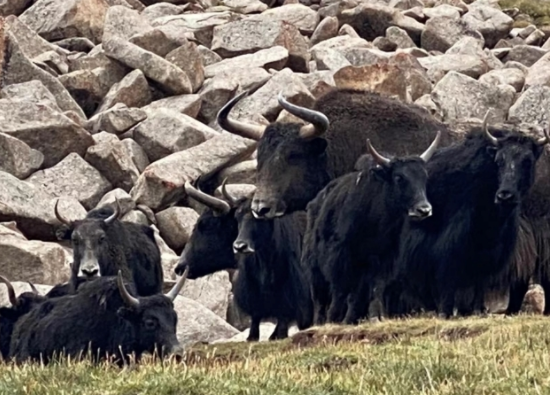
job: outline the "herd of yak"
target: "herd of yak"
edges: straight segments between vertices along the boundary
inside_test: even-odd
[[[84,220],[69,222],[55,209],[56,218],[63,224],[57,236],[71,240],[74,254],[70,281],[41,296],[35,289],[17,296],[7,278],[0,277],[7,287],[11,306],[0,309],[0,351],[4,359],[19,362],[31,359],[47,362],[60,353],[75,357],[89,355],[98,361],[108,355],[120,362],[147,352],[168,355],[181,351],[176,336],[177,317],[172,303],[187,278],[198,278],[222,270],[237,269],[233,290],[236,303],[252,319],[248,341],[258,340],[261,320],[278,320],[270,339],[286,338],[291,322],[301,329],[330,322],[356,325],[360,320],[403,316],[431,310],[445,317],[486,313],[485,298],[490,290],[509,294],[508,314],[518,313],[531,279],[536,278],[546,291],[546,312],[550,312],[550,222],[548,198],[537,186],[538,163],[550,138],[548,129],[539,138],[523,133],[514,125],[488,126],[488,114],[460,139],[454,131],[417,106],[371,92],[336,88],[317,100],[313,109],[297,106],[278,94],[280,107],[305,122],[275,122],[263,127],[232,119],[229,112],[248,92],[241,93],[219,110],[218,123],[225,130],[257,141],[257,167],[255,191],[249,196],[232,197],[223,181],[221,198],[199,186],[199,180],[184,183],[186,196],[206,205],[174,271],[181,276],[168,294],[162,294],[163,277],[159,251],[151,227],[119,221],[120,205],[91,210]]]

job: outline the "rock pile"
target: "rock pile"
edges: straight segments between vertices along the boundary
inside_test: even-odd
[[[0,3],[0,77],[0,273],[15,281],[52,285],[67,280],[72,254],[70,247],[57,241],[56,232],[60,226],[53,209],[59,197],[62,216],[70,220],[82,219],[89,210],[113,202],[115,195],[123,206],[124,220],[154,225],[167,281],[175,279],[172,268],[188,238],[199,214],[187,205],[183,183],[207,175],[217,185],[226,177],[229,184],[253,184],[255,175],[254,142],[220,130],[215,119],[219,108],[245,89],[254,91],[233,110],[235,118],[261,124],[290,118],[275,99],[279,90],[292,102],[306,106],[333,87],[370,89],[419,105],[447,123],[481,117],[491,108],[491,122],[511,121],[542,126],[550,120],[550,40],[547,33],[533,25],[514,29],[514,19],[526,19],[516,9],[502,10],[495,0],[478,0],[468,4],[460,0],[295,0],[263,2],[259,0],[207,0],[163,2],[152,0],[8,0]],[[233,337],[240,332],[225,321],[231,298],[229,275],[220,273],[209,278],[188,282],[179,305],[181,329],[177,332],[185,345],[193,341],[215,341]]]

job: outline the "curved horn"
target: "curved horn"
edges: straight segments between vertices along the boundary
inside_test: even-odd
[[[537,140],[537,145],[544,145],[550,142],[550,133],[549,135],[550,129],[550,122],[547,127],[543,129],[544,137]]]
[[[61,216],[58,210],[58,205],[60,201],[60,199],[57,199],[56,202],[54,209],[54,212],[57,219],[63,224],[70,226],[72,226],[72,224],[67,220]]]
[[[323,113],[303,107],[292,104],[285,99],[281,91],[278,95],[277,99],[281,107],[293,115],[311,123],[310,125],[304,125],[300,130],[300,138],[309,139],[323,135],[329,127],[330,123],[327,117]]]
[[[492,135],[491,134],[488,129],[488,119],[491,112],[491,110],[488,110],[485,115],[483,121],[482,127],[484,132],[485,137],[492,143],[490,144],[497,145],[499,140]]]
[[[116,197],[115,198],[115,202],[116,202],[115,206],[115,210],[113,214],[104,220],[104,222],[106,225],[110,225],[112,223],[117,219],[121,212],[121,210],[120,203]]]
[[[258,141],[263,135],[265,128],[264,126],[249,124],[229,118],[229,114],[232,109],[243,97],[248,95],[249,91],[245,90],[231,100],[223,107],[219,111],[217,115],[217,122],[222,129],[235,134]]]
[[[227,200],[232,207],[235,207],[237,204],[238,199],[230,194],[227,190],[226,187],[227,178],[225,178],[222,183],[221,188],[222,196],[223,196],[225,200]]]
[[[210,208],[223,214],[227,214],[231,209],[230,205],[226,202],[222,200],[215,197],[209,195],[197,189],[187,180],[184,185],[184,188],[187,195]]]
[[[4,283],[6,285],[8,293],[9,300],[12,305],[16,307],[18,306],[19,302],[16,296],[15,291],[12,284],[11,284],[9,280],[2,276],[0,276],[0,282]]]
[[[440,141],[441,133],[440,131],[437,131],[436,137],[432,143],[428,148],[420,157],[424,162],[428,162],[435,152],[437,148]]]
[[[174,301],[177,296],[183,287],[186,281],[189,270],[189,266],[187,266],[184,272],[180,278],[174,286],[165,296],[169,298],[170,300]]]
[[[28,283],[31,288],[31,290],[34,294],[39,295],[41,294],[39,292],[32,282],[28,282]]]
[[[381,166],[386,166],[390,163],[390,159],[384,157],[377,152],[372,145],[369,138],[368,140],[367,138],[367,147],[369,152],[377,164]]]
[[[131,295],[130,295],[123,282],[122,274],[120,270],[118,272],[117,281],[117,285],[119,289],[120,294],[125,304],[129,306],[129,307],[138,308],[140,305],[140,301],[136,298]]]

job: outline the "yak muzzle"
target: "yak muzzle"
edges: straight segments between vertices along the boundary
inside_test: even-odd
[[[411,219],[416,220],[422,220],[431,216],[432,214],[432,206],[428,202],[424,202],[414,206],[413,208],[409,210],[408,215]]]
[[[250,254],[254,253],[254,249],[249,246],[249,244],[241,240],[236,240],[233,244],[233,250],[235,254]]]
[[[497,192],[495,196],[495,204],[514,204],[517,202],[516,195],[512,192],[508,190],[504,189],[497,191]]]

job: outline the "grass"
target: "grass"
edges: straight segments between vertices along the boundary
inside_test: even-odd
[[[518,8],[522,14],[526,14],[532,17],[535,25],[539,27],[548,26],[550,25],[550,1],[542,0],[499,0],[499,3],[502,9],[511,8]],[[515,27],[523,27],[516,24]],[[522,25],[526,23],[521,22]]]
[[[310,329],[284,341],[257,344],[239,343],[198,346],[189,351],[183,362],[150,362],[122,369],[107,365],[94,366],[87,362],[74,363],[67,360],[45,367],[38,364],[14,365],[0,365],[0,395],[34,394],[39,395],[61,394],[142,395],[219,395],[289,394],[298,395],[361,394],[550,394],[550,335],[548,318],[537,316],[522,316],[513,318],[495,317],[443,321],[435,319],[412,319],[349,327],[330,326]]]

